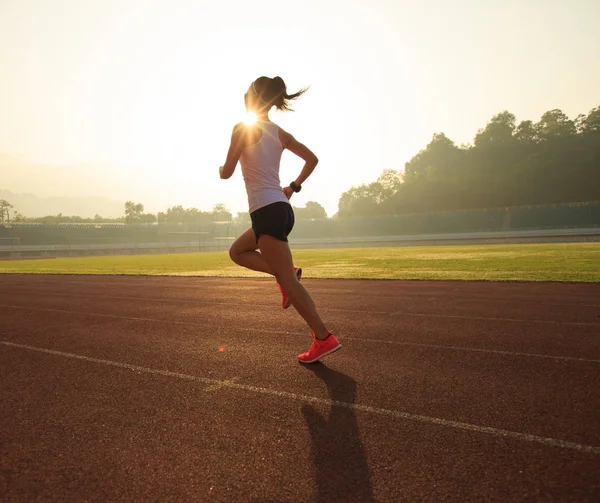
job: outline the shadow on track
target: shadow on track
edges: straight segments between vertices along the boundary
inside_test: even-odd
[[[312,405],[304,404],[301,410],[307,424],[312,442],[312,454],[315,464],[316,502],[346,501],[359,501],[370,502],[374,501],[369,468],[366,453],[360,437],[355,410],[339,405],[332,405],[328,417],[323,417]],[[327,385],[331,400],[355,404],[357,389],[357,385],[354,379],[321,363],[305,366]]]

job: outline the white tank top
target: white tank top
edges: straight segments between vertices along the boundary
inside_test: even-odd
[[[280,164],[282,153],[284,149],[279,139],[279,128],[275,123],[264,121],[256,121],[262,130],[262,135],[258,142],[244,148],[240,157],[243,177],[245,182],[249,205],[249,213],[253,212],[260,208],[276,202],[289,202],[282,190],[279,177]]]

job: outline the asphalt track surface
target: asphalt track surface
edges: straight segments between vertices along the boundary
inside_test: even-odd
[[[280,296],[272,280],[207,278],[4,275],[0,279],[0,501],[163,501],[286,502],[323,501],[600,501],[600,284],[304,280],[327,324],[339,336],[344,348],[321,363],[303,367],[295,358],[309,346],[309,333],[293,308],[281,311]]]

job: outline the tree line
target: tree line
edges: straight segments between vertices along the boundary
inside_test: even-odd
[[[27,217],[19,213],[10,202],[2,199],[0,203],[0,223],[22,222],[39,223],[50,225],[55,225],[61,223],[95,223],[158,224],[185,224],[208,225],[215,222],[237,222],[250,223],[250,215],[246,212],[239,212],[235,218],[224,204],[214,204],[212,211],[202,211],[196,208],[185,208],[179,205],[168,208],[165,212],[160,212],[156,214],[144,212],[144,204],[128,200],[124,205],[124,215],[116,218],[105,218],[97,214],[91,218],[58,214],[41,217]],[[325,209],[318,203],[309,201],[304,208],[293,207],[297,219],[315,219],[328,218]]]
[[[250,223],[250,215],[246,212],[239,212],[234,218],[231,212],[224,204],[216,204],[210,212],[200,210],[196,208],[185,208],[180,205],[169,208],[164,212],[160,212],[157,216],[151,214],[143,213],[143,205],[134,203],[130,201],[126,203],[126,221],[129,223],[148,223],[155,222],[167,224],[178,223],[205,225],[215,222],[242,222]],[[301,220],[306,219],[317,219],[328,218],[325,209],[317,202],[309,201],[304,208],[293,207],[296,218]]]
[[[429,144],[405,164],[404,172],[386,169],[375,182],[354,187],[340,196],[338,217],[390,215],[417,212],[427,212],[536,205],[600,201],[600,107],[596,107],[587,114],[571,119],[558,108],[543,114],[539,122],[524,120],[517,124],[515,115],[507,111],[495,115],[476,135],[472,144],[457,145],[443,133],[436,133]]]
[[[476,134],[473,143],[457,145],[443,133],[435,133],[430,143],[405,164],[404,172],[386,168],[375,182],[354,187],[342,194],[339,200],[337,216],[344,218],[412,213],[600,201],[600,106],[571,119],[559,109],[547,111],[537,123],[527,119],[517,123],[515,115],[507,111],[497,114]],[[124,216],[115,218],[67,216],[62,214],[33,218],[22,215],[7,200],[0,200],[0,223],[31,222],[50,224],[65,223],[182,223],[203,225],[218,221],[250,222],[249,214],[240,211],[235,218],[223,204],[216,204],[211,211],[175,206],[157,214],[144,212],[144,204],[126,201]],[[309,201],[304,208],[293,207],[298,220],[328,218],[320,203]]]

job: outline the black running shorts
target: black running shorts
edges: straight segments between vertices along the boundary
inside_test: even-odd
[[[293,210],[290,204],[285,202],[276,202],[255,210],[250,215],[253,229],[258,243],[258,238],[262,235],[269,235],[281,241],[287,242],[289,233],[292,231],[295,221]]]

